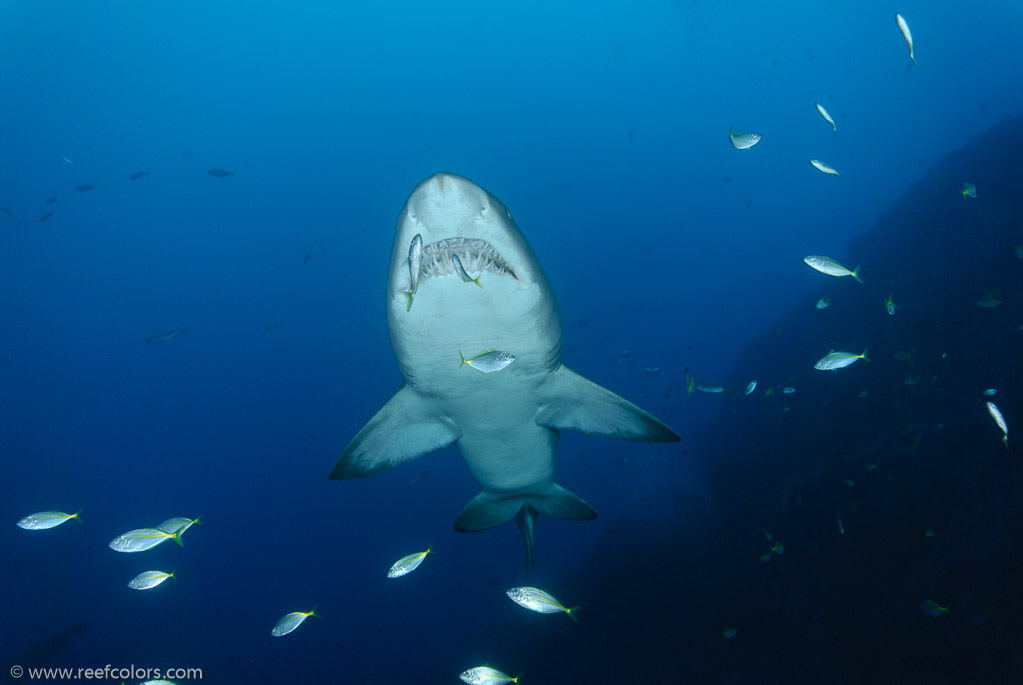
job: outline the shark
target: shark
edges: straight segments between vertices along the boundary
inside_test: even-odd
[[[632,441],[673,442],[682,439],[671,428],[644,410],[566,367],[561,358],[562,330],[559,304],[537,257],[504,203],[475,183],[452,173],[435,173],[414,187],[398,217],[386,287],[386,315],[394,353],[405,384],[357,433],[339,455],[330,473],[330,479],[361,479],[453,444],[481,488],[455,519],[454,530],[467,533],[490,529],[515,519],[525,544],[527,577],[535,565],[534,526],[539,515],[568,520],[593,520],[598,514],[586,501],[555,482],[554,474],[560,431],[569,430]],[[501,351],[514,360],[486,374],[461,362],[480,352]]]

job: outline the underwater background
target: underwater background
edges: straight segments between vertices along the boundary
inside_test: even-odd
[[[200,668],[211,682],[456,682],[463,669],[487,663],[529,683],[683,681],[707,683],[998,683],[1023,681],[1023,452],[1020,447],[1023,316],[1023,4],[1006,0],[976,5],[908,0],[904,4],[820,2],[471,3],[3,2],[0,19],[0,345],[0,663],[23,666]],[[452,447],[366,480],[327,480],[339,451],[401,384],[384,317],[384,286],[396,218],[410,190],[436,170],[465,175],[507,204],[547,273],[561,306],[565,364],[663,419],[684,441],[660,446],[562,433],[556,479],[599,511],[596,522],[538,521],[536,584],[579,611],[578,619],[529,613],[507,600],[505,589],[526,583],[522,545],[514,525],[462,536],[451,523],[479,488]],[[114,536],[178,516],[203,518],[182,540],[134,555],[107,548]],[[13,525],[32,512],[82,510],[81,521],[33,532]],[[800,262],[824,254],[859,272],[863,282],[820,274]],[[269,632],[284,613],[315,608],[323,616],[278,639]],[[870,356],[834,374],[812,368],[831,349]],[[430,547],[435,551],[413,575],[385,578],[395,559]],[[143,593],[125,585],[147,569],[175,570],[176,579]],[[729,144],[729,127],[764,138],[746,151]],[[915,66],[894,18],[898,11],[913,31]],[[1009,427],[1007,444],[984,404],[997,403]],[[686,376],[727,390],[687,393]],[[842,178],[818,172],[807,160],[826,161]],[[934,617],[920,608],[925,599],[949,609]],[[152,336],[183,329],[188,334],[146,344]]]

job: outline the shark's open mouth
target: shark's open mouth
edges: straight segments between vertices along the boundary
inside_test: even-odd
[[[457,255],[467,273],[472,274],[487,272],[506,274],[517,278],[514,272],[497,251],[486,240],[456,237],[438,241],[424,246],[422,256],[422,268],[420,281],[435,275],[448,275],[455,274],[455,267],[451,255]]]

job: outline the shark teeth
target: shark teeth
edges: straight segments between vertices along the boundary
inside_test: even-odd
[[[486,240],[457,237],[441,240],[424,246],[422,256],[422,268],[420,282],[432,276],[454,275],[455,271],[451,255],[456,253],[467,273],[474,274],[489,272],[504,274],[517,278],[514,272],[497,251]]]

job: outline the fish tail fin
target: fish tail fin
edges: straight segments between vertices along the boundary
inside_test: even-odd
[[[863,352],[860,356],[863,360],[868,362],[872,361],[867,357],[868,348],[865,348]]]
[[[860,266],[857,266],[851,273],[851,274],[857,282],[861,283],[862,284],[863,282],[859,274]]]
[[[482,274],[478,275],[473,281],[478,287],[482,289],[483,287],[480,281]]]
[[[519,673],[516,677],[511,679],[512,682],[518,683],[519,679],[524,675],[525,671]]]
[[[413,302],[414,294],[412,291],[407,291],[403,293],[406,295],[408,301],[407,302],[406,311],[409,312],[411,308]]]
[[[181,531],[179,530],[174,533],[172,537],[179,547],[184,548],[182,537],[181,539]]]
[[[322,615],[317,612],[317,607],[314,605],[309,615],[309,616],[318,618],[322,618]]]
[[[566,608],[565,611],[574,622],[578,623],[578,618],[574,615],[580,608],[581,610],[581,605],[577,605],[577,606]]]
[[[918,63],[912,55],[911,58],[912,63],[918,67],[919,67],[919,65]]]
[[[1008,451],[1007,436],[1007,434],[1006,434],[1004,435],[1003,436],[1002,441],[1007,451]]]
[[[176,573],[176,567],[168,576],[176,582],[177,582]]]
[[[520,531],[523,541],[526,560],[526,565],[527,583],[530,582],[531,573],[535,567],[535,551],[534,532],[535,522],[539,514],[536,509],[527,503],[523,505],[516,516],[516,522]]]
[[[461,360],[459,367],[460,368],[465,364],[467,360],[465,359],[460,350],[459,349],[459,353]]]
[[[85,507],[81,508],[70,517],[75,520],[79,523],[82,523],[80,516],[81,512],[85,509],[83,508]]]

